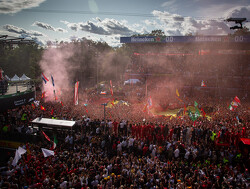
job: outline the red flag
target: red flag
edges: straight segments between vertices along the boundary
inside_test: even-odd
[[[187,109],[185,105],[184,106],[184,115],[186,113]]]
[[[78,105],[78,92],[79,82],[78,80],[75,84],[74,98],[74,104],[77,105]]]
[[[146,112],[148,104],[145,104],[144,109],[143,107],[143,112]]]
[[[42,131],[43,134],[46,139],[50,142],[51,141],[49,137]]]
[[[236,95],[234,99],[238,104],[240,104],[240,100]]]
[[[32,102],[32,108],[35,109],[35,106]]]
[[[60,102],[63,107],[63,104],[61,100]]]
[[[88,111],[85,105],[84,106],[85,110],[88,114]]]
[[[204,118],[206,115],[205,110],[204,112],[203,108],[200,109],[202,112]]]
[[[41,110],[45,111],[46,110],[41,104]]]
[[[183,102],[183,100],[182,100],[178,97],[176,95],[176,97],[179,101]]]
[[[42,94],[41,98],[42,100],[45,96],[45,92],[46,94],[45,90]]]
[[[112,97],[113,95],[113,91],[112,80],[110,80],[110,90]]]

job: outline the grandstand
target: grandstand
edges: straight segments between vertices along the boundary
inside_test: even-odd
[[[244,99],[250,99],[247,95],[250,90],[250,63],[250,36],[170,36],[164,37],[147,36],[143,37],[122,37],[120,40],[121,43],[126,43],[131,49],[135,49],[131,57],[131,62],[125,74],[125,79],[135,78],[146,81],[147,79],[148,89],[150,89],[150,83],[152,83],[151,88],[168,87],[173,83],[177,84],[179,89],[188,96],[190,94],[200,94],[212,97],[218,97],[225,98],[237,95]],[[203,80],[206,86],[200,86]],[[160,84],[155,84],[160,82]]]

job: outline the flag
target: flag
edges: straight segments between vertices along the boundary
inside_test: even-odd
[[[36,107],[38,107],[40,103],[40,101],[35,100],[34,103]]]
[[[52,74],[51,77],[52,84],[54,87],[54,80]]]
[[[200,113],[198,109],[197,108],[194,114],[190,111],[192,110],[188,110],[188,115],[191,120],[194,121],[200,116]]]
[[[205,83],[202,79],[201,86],[202,87],[206,87]]]
[[[183,102],[183,100],[182,100],[177,96],[175,97],[181,102]]]
[[[206,114],[203,108],[200,109],[201,111],[204,118],[206,115]]]
[[[45,158],[50,156],[54,156],[55,152],[54,154],[54,151],[43,148],[41,148],[44,156]]]
[[[21,155],[27,152],[26,151],[26,150],[19,146],[17,150],[16,151],[14,159],[12,163],[13,166],[16,166],[19,160],[20,158],[21,160]]]
[[[112,80],[110,80],[110,92],[113,97],[113,91]]]
[[[236,110],[236,109],[240,104],[240,100],[236,95],[234,99],[229,106],[229,109],[232,111]]]
[[[46,111],[46,110],[41,104],[41,108],[40,109],[44,111]]]
[[[19,146],[18,149],[18,153],[22,155],[23,154],[27,152],[26,150]]]
[[[184,116],[187,110],[186,106],[184,104]]]
[[[42,133],[46,139],[50,142],[51,141],[49,137],[42,131]]]
[[[144,109],[143,107],[143,112],[146,112],[148,104],[145,104]]]
[[[235,109],[230,103],[229,108],[229,110],[234,111]]]
[[[45,84],[48,82],[44,79],[44,78],[43,76],[42,78]]]
[[[57,141],[56,136],[54,136],[53,149],[55,149],[58,143],[58,139]]]
[[[176,90],[176,95],[179,97],[180,96],[177,88]]]
[[[42,74],[42,78],[46,85],[47,81],[49,81],[43,73]]]
[[[188,115],[191,120],[194,121],[195,121],[195,118],[192,113],[190,109],[188,111]]]
[[[18,152],[18,150],[16,150],[15,155],[15,156],[12,162],[12,166],[16,166],[19,160],[20,158],[21,160],[21,156]]]
[[[199,116],[200,118],[200,113],[197,107],[196,110],[194,114],[194,119],[196,120]]]
[[[85,111],[88,113],[87,107],[86,109],[87,104],[84,104]]]
[[[194,102],[194,106],[197,107],[198,105],[198,104],[195,100]]]
[[[41,99],[45,98],[45,92],[46,94],[45,90],[42,94]]]
[[[61,101],[60,102],[60,103],[63,107],[63,102]]]
[[[238,103],[239,105],[240,103],[240,99],[236,96],[235,95],[234,101]]]
[[[78,105],[78,90],[79,86],[79,82],[78,80],[75,84],[75,88],[74,97],[74,104],[77,105]]]
[[[148,99],[148,108],[151,108],[152,106],[152,98],[150,96]]]
[[[115,102],[113,99],[111,102],[112,106],[116,105],[114,104]]]
[[[33,103],[31,104],[33,109],[35,109],[35,105]]]

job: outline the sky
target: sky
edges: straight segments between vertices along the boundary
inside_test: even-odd
[[[250,0],[153,0],[60,0],[0,0],[0,35],[7,35],[29,39],[33,39],[41,45],[45,45],[49,42],[55,43],[62,41],[68,41],[84,39],[88,39],[99,42],[106,42],[112,47],[120,46],[120,37],[128,37],[135,34],[144,34],[151,33],[152,30],[163,30],[167,36],[181,36],[189,34],[216,35],[225,35],[234,32],[228,28],[236,24],[224,20],[230,17],[245,17],[249,22],[244,22],[244,26],[250,28],[250,4]]]

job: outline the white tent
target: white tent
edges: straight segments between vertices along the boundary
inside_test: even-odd
[[[13,78],[11,78],[11,81],[19,81],[21,79],[15,74]]]
[[[31,79],[25,75],[24,73],[20,78],[21,81],[26,81]]]
[[[9,82],[10,78],[6,75],[5,76],[5,77]]]

